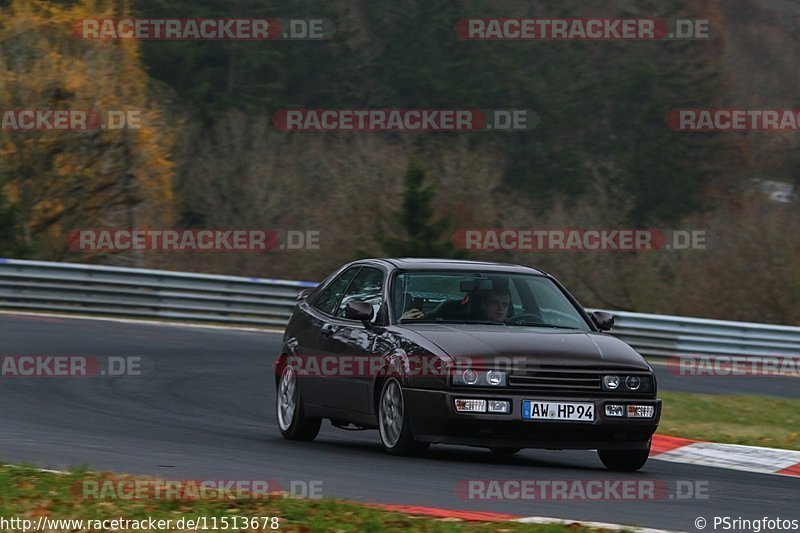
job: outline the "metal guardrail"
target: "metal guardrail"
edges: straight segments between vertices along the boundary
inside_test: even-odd
[[[291,315],[297,293],[304,288],[316,286],[314,282],[306,282],[201,274],[65,263],[0,259],[0,308],[66,312],[79,314],[123,316],[262,326],[284,326]]]
[[[750,356],[754,357],[773,356],[789,356],[800,357],[800,327],[707,319],[665,315],[655,315],[616,311],[609,311],[615,316],[615,326],[611,333],[631,345],[640,353],[649,357],[666,357],[695,355],[710,356]]]
[[[291,315],[298,291],[317,285],[311,282],[201,274],[65,263],[0,259],[0,308],[45,311],[105,316],[121,316],[254,326],[284,326]],[[615,315],[616,325],[612,333],[628,343],[644,355],[654,357],[697,355],[776,356],[800,356],[800,327],[609,311]]]

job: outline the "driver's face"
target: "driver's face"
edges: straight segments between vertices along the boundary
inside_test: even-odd
[[[506,320],[510,304],[510,298],[508,295],[494,294],[490,294],[482,300],[482,308],[485,318],[489,320],[502,321]]]

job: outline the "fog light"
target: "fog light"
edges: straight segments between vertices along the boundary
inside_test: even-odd
[[[486,412],[486,400],[480,399],[455,399],[455,405],[456,411],[461,412]]]
[[[608,417],[623,417],[625,413],[625,409],[623,405],[613,404],[607,404],[605,407],[605,415]]]
[[[493,413],[510,413],[510,402],[503,400],[488,400],[488,412]]]
[[[628,376],[625,383],[627,388],[632,391],[638,390],[641,384],[641,379],[637,376]]]
[[[615,390],[619,387],[620,381],[619,376],[613,375],[603,376],[603,385],[606,389],[611,390]]]
[[[630,418],[653,418],[655,410],[654,406],[648,405],[627,405],[627,416]]]
[[[463,372],[462,377],[465,383],[471,385],[477,383],[478,379],[478,373],[470,369],[468,369]]]

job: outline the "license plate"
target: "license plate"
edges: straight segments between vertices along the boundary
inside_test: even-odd
[[[565,402],[555,402],[532,400],[523,400],[522,419],[539,420],[564,421],[570,421],[593,422],[595,419],[595,405],[591,403]]]

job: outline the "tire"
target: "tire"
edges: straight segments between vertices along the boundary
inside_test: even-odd
[[[396,378],[392,377],[385,381],[381,389],[377,407],[380,438],[385,451],[391,455],[412,455],[424,452],[429,447],[429,443],[422,443],[414,441],[411,429],[411,422],[405,407],[401,385]]]
[[[598,450],[598,454],[601,460],[607,469],[614,471],[632,472],[641,469],[647,462],[650,450],[650,444],[648,441],[647,449],[641,450]]]
[[[518,453],[522,448],[506,447],[492,447],[489,448],[491,452],[497,455],[512,455]]]
[[[300,396],[296,373],[292,367],[286,366],[283,371],[276,390],[276,411],[278,426],[283,437],[288,440],[311,441],[318,435],[321,424],[321,418],[305,416],[302,400]]]

